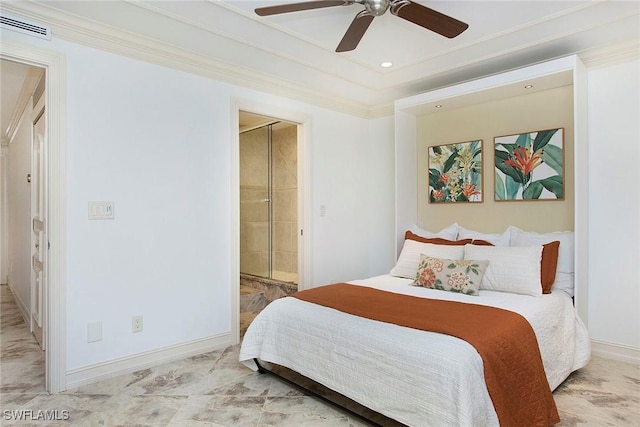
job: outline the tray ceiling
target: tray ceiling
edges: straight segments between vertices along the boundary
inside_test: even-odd
[[[356,4],[264,17],[255,16],[254,8],[284,3],[288,1],[189,0],[184,1],[67,1],[3,2],[3,9],[51,25],[53,36],[99,45],[95,40],[128,37],[133,47],[151,47],[179,61],[201,62],[199,68],[210,68],[209,74],[228,81],[308,101],[315,98],[322,104],[371,116],[390,109],[393,100],[440,87],[575,53],[579,54],[622,44],[638,45],[640,37],[640,1],[422,1],[417,2],[470,24],[470,28],[455,39],[447,39],[388,13],[375,19],[355,51],[337,54],[334,50],[353,18],[364,6]],[[386,61],[394,63],[392,67],[384,68],[379,65]]]

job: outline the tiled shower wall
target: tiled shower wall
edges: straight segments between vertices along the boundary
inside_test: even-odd
[[[265,127],[241,134],[240,145],[240,194],[241,206],[240,210],[241,242],[241,272],[262,276],[268,276],[268,204],[262,201],[268,197],[268,163],[267,152],[268,128]],[[272,137],[272,204],[273,208],[272,241],[273,266],[275,271],[287,273],[287,277],[297,274],[297,129],[295,125],[284,126],[281,124],[274,126]]]

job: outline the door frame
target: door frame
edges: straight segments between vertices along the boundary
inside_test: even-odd
[[[31,330],[42,349],[46,352],[46,306],[43,296],[46,292],[47,282],[47,261],[46,256],[40,256],[43,268],[39,273],[35,272],[33,255],[34,247],[39,256],[47,253],[44,247],[40,248],[41,243],[48,242],[47,227],[47,205],[48,199],[47,195],[46,158],[47,143],[46,136],[46,94],[43,94],[35,105],[29,118],[31,123],[31,176],[30,239],[30,248],[32,255],[30,269],[30,316]],[[45,142],[41,145],[39,158],[35,157],[34,143],[37,137],[36,127],[40,120],[44,120],[45,126]],[[36,237],[34,233],[36,214],[44,224],[42,228],[42,235]],[[41,201],[42,205],[41,212],[34,212],[34,207]],[[40,277],[40,285],[38,282],[37,277]]]
[[[12,42],[0,40],[0,58],[43,68],[46,70],[46,81],[45,92],[47,107],[45,111],[47,123],[47,142],[45,150],[46,189],[45,196],[48,200],[47,217],[47,232],[49,247],[47,253],[47,278],[48,286],[44,296],[46,319],[45,387],[48,392],[57,393],[66,390],[66,169],[66,141],[65,136],[66,114],[66,58],[61,53]]]
[[[310,141],[311,119],[309,115],[290,110],[245,99],[233,98],[231,102],[230,121],[230,158],[230,197],[231,201],[230,236],[231,240],[230,261],[230,294],[231,308],[230,312],[231,331],[231,344],[238,344],[240,340],[240,239],[240,174],[239,137],[239,115],[240,111],[266,116],[297,124],[297,156],[298,204],[298,289],[304,289],[310,287],[311,277],[311,238],[310,205],[311,201],[310,170]]]

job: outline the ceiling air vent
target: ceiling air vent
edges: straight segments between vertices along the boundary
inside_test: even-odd
[[[37,37],[49,40],[51,39],[51,32],[49,28],[39,23],[32,22],[19,17],[13,16],[3,13],[0,16],[0,25],[1,27]]]

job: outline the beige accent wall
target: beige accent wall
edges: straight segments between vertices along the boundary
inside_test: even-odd
[[[573,85],[559,88],[482,104],[425,115],[417,119],[418,207],[418,219],[420,227],[433,231],[437,231],[455,222],[466,228],[486,232],[498,233],[513,225],[525,230],[543,232],[574,229],[573,99]],[[514,201],[494,201],[494,137],[549,129],[564,128],[564,200]],[[465,142],[479,139],[483,140],[483,203],[444,203],[434,204],[428,202],[428,146]]]

